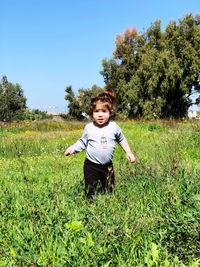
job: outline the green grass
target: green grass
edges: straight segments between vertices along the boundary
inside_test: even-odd
[[[118,122],[122,129],[137,159],[134,165],[128,162],[122,149],[117,145],[113,162],[115,170],[116,186],[113,194],[96,195],[94,203],[90,204],[84,197],[83,165],[85,157],[85,152],[68,157],[64,156],[64,150],[81,136],[84,123],[65,123],[51,122],[4,125],[0,129],[0,258],[0,266],[149,266],[199,266],[200,258],[200,133],[199,123],[161,121],[153,122]]]

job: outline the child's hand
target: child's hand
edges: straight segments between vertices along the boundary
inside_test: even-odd
[[[131,153],[133,152],[127,152],[126,154],[126,158],[132,163],[134,163],[135,162],[135,158],[133,154]]]
[[[65,157],[66,156],[70,155],[74,153],[74,150],[70,148],[69,148],[65,151],[64,155],[65,153]]]

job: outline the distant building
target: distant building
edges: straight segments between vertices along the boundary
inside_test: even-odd
[[[189,120],[190,119],[192,119],[197,117],[197,111],[193,110],[189,110],[188,113]]]
[[[64,120],[62,116],[61,118],[61,114],[66,114],[67,116],[67,113],[63,112],[64,113],[54,112],[47,112],[47,114],[52,116],[53,120],[57,121],[58,122],[63,122]]]
[[[56,117],[60,116],[60,113],[54,112],[47,112],[47,115],[53,115],[51,116]]]

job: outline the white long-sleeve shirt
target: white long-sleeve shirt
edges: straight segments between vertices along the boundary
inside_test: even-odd
[[[70,146],[74,151],[74,153],[77,153],[87,149],[86,154],[86,158],[95,163],[100,164],[106,164],[112,161],[114,153],[115,147],[115,143],[121,144],[122,142],[126,140],[125,136],[124,136],[120,127],[114,122],[108,121],[108,122],[104,127],[100,128],[98,127],[92,122],[86,125],[83,132],[82,136],[74,145]]]

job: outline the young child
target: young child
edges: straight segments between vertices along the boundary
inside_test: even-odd
[[[91,102],[88,108],[89,115],[93,117],[93,121],[85,126],[82,137],[73,145],[68,148],[65,152],[66,156],[80,152],[86,149],[86,159],[84,163],[85,194],[88,198],[92,198],[100,181],[101,186],[100,190],[104,192],[108,190],[111,192],[114,187],[114,173],[112,161],[114,153],[116,140],[121,147],[122,147],[126,154],[127,159],[131,162],[135,162],[135,158],[131,151],[127,141],[120,128],[115,122],[111,122],[110,119],[114,114],[114,104],[116,97],[114,91],[110,90],[106,90],[105,92],[97,94],[96,96],[92,97]]]

